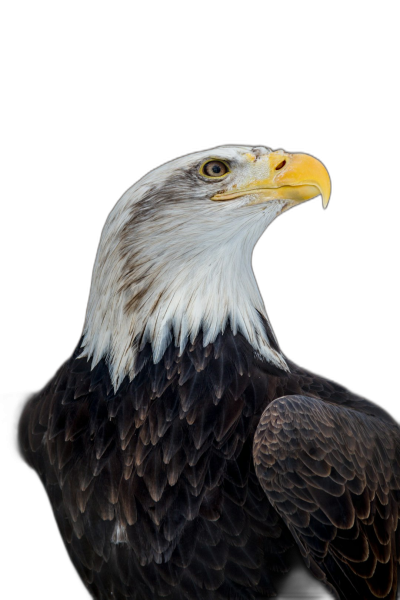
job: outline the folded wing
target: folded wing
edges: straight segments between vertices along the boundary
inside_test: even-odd
[[[379,598],[392,599],[396,598],[397,580],[398,550],[400,546],[398,520],[400,493],[400,429],[393,421],[305,396],[286,396],[273,401],[264,412],[258,425],[253,448],[257,476],[268,498],[285,521],[294,537],[307,564],[314,575],[339,593],[340,598],[354,600]]]

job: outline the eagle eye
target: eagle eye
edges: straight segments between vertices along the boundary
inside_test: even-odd
[[[210,160],[203,164],[199,172],[204,176],[210,178],[221,178],[225,176],[225,175],[229,173],[229,169],[228,165],[224,162],[219,160]]]

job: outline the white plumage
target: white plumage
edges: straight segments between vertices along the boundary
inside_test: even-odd
[[[150,172],[124,194],[111,212],[104,227],[95,263],[84,329],[84,356],[92,357],[93,367],[102,357],[107,357],[114,388],[118,387],[126,375],[134,377],[137,352],[149,341],[152,346],[154,362],[159,362],[172,336],[181,349],[202,330],[204,346],[213,342],[229,321],[234,333],[241,332],[252,345],[255,351],[283,369],[287,369],[284,357],[270,346],[260,315],[267,320],[265,308],[252,269],[252,253],[255,245],[267,226],[285,209],[294,203],[290,200],[274,200],[260,204],[251,204],[255,197],[250,194],[225,202],[212,202],[211,197],[220,190],[229,191],[243,187],[257,175],[261,178],[269,177],[268,148],[259,147],[255,163],[248,158],[254,148],[242,146],[223,146],[176,159]],[[223,181],[196,180],[200,165],[209,158],[225,159],[236,166]]]

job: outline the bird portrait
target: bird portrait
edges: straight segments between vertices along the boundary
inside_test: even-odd
[[[256,146],[227,145],[183,156],[152,170],[124,193],[107,218],[97,252],[82,335],[70,357],[42,390],[28,399],[19,422],[19,445],[24,459],[37,472],[47,492],[66,549],[87,590],[95,600],[258,600],[279,594],[279,583],[291,569],[292,552],[295,548],[314,578],[322,582],[337,600],[396,599],[399,554],[400,458],[400,430],[394,419],[380,407],[336,383],[296,365],[284,354],[273,331],[252,267],[253,248],[270,224],[285,211],[320,195],[325,208],[332,192],[329,174],[323,163],[310,155]],[[279,249],[264,261],[279,261]],[[290,289],[293,302],[303,290]]]

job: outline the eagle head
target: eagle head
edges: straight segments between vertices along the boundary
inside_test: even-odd
[[[137,372],[137,357],[146,344],[151,344],[153,360],[157,364],[171,341],[182,350],[201,335],[205,347],[229,326],[234,334],[242,334],[262,358],[285,370],[287,365],[274,337],[254,275],[251,262],[254,246],[269,224],[280,214],[293,206],[320,195],[326,208],[330,194],[330,181],[328,173],[322,163],[310,155],[275,151],[263,146],[221,146],[178,158],[151,171],[124,193],[109,215],[103,229],[94,267],[90,294],[83,333],[82,355],[91,359],[93,368],[103,357],[107,362],[115,390],[127,375],[131,380]]]

